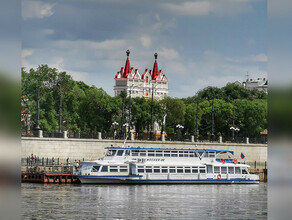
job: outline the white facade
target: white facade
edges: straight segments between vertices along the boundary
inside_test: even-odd
[[[256,90],[262,91],[266,93],[268,93],[268,80],[265,78],[259,78],[257,79],[248,79],[244,82],[238,81],[234,82],[234,84],[241,86],[249,90],[258,89]]]

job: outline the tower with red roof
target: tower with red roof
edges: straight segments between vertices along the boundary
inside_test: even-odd
[[[144,97],[147,99],[151,98],[153,92],[154,99],[162,99],[168,95],[168,81],[166,77],[161,70],[159,70],[157,61],[158,55],[157,53],[154,54],[155,62],[154,60],[153,70],[146,68],[142,75],[141,75],[138,70],[131,67],[129,58],[130,52],[128,49],[126,52],[127,57],[125,67],[121,67],[120,71],[117,72],[115,76],[115,83],[114,90],[115,96],[118,96],[124,89],[129,97],[130,93],[132,98],[137,97]]]

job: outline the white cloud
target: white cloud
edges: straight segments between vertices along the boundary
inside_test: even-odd
[[[252,38],[248,38],[247,43],[248,45],[253,46],[256,44],[256,40]]]
[[[142,36],[140,39],[141,43],[144,48],[149,48],[151,45],[151,38],[148,36]]]
[[[23,19],[36,18],[42,18],[50,16],[54,14],[53,10],[52,10],[54,5],[53,4],[45,3],[38,1],[32,0],[28,0],[26,1],[22,1],[22,17]]]
[[[220,87],[224,86],[229,82],[234,82],[238,80],[242,81],[245,80],[245,75],[248,70],[251,78],[267,78],[267,72],[259,66],[255,62],[243,63],[237,63],[228,61],[225,56],[217,52],[213,51],[204,51],[202,55],[200,60],[196,60],[196,63],[192,60],[180,60],[177,62],[167,61],[164,63],[165,67],[164,72],[167,76],[169,80],[169,91],[173,96],[180,97],[192,96],[199,90],[204,88],[208,86],[213,86]],[[233,58],[237,60],[242,60],[239,58]]]
[[[225,61],[236,63],[254,62],[261,62],[266,63],[268,60],[268,58],[266,54],[264,53],[260,53],[260,54],[253,55],[255,54],[253,54],[246,57],[240,57],[242,58],[236,57],[225,57]]]
[[[50,35],[54,34],[54,30],[52,29],[44,29],[40,31],[42,33],[40,34],[46,35]]]
[[[83,81],[89,83],[88,80],[88,73],[79,71],[75,71],[65,68],[65,66],[64,62],[65,62],[63,57],[57,57],[54,63],[53,63],[47,65],[52,68],[56,68],[59,72],[65,72],[69,75],[71,75],[74,80],[79,81]]]
[[[34,52],[34,50],[27,49],[23,49],[25,50],[22,50],[21,56],[22,60],[22,67],[29,67],[30,65],[27,60],[26,58],[29,56],[31,56]]]
[[[182,4],[175,4],[169,3],[165,4],[165,8],[176,14],[183,15],[200,16],[207,15],[209,14],[211,9],[210,2],[202,1],[198,1],[200,2],[185,2]]]
[[[166,59],[167,60],[173,60],[179,58],[179,55],[177,51],[171,48],[172,49],[163,48],[158,50],[158,55]]]
[[[253,55],[252,55],[249,57],[251,61],[256,62],[267,62],[268,60],[268,58],[266,54],[262,53],[261,54]]]
[[[218,15],[235,15],[249,12],[253,10],[252,4],[253,2],[262,1],[260,0],[219,0],[221,1],[215,0],[201,0],[197,1],[186,1],[179,4],[169,3],[164,3],[163,8],[172,13],[177,15],[186,16],[207,16],[211,14]]]
[[[100,42],[85,40],[79,40],[75,41],[67,40],[60,40],[56,42],[57,45],[63,48],[78,48],[83,49],[81,48],[94,49],[99,49],[110,50],[122,48],[126,47],[126,41],[124,40],[107,40]]]

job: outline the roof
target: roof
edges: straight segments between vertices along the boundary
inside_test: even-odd
[[[227,153],[231,153],[233,156],[234,152],[232,151],[226,150],[222,150],[206,149],[187,149],[183,148],[185,149],[179,148],[151,148],[135,147],[116,147],[110,146],[112,147],[107,147],[104,149],[114,149],[118,150],[116,149],[131,150],[170,150],[170,151],[172,150],[179,151],[177,150],[182,151],[215,151],[217,153],[222,153],[226,152]]]
[[[131,72],[130,62],[128,56],[125,64],[125,67],[123,75],[123,78],[127,78],[127,77]]]
[[[152,76],[152,80],[156,80],[156,79],[159,74],[157,61],[155,60],[154,66],[153,67]]]

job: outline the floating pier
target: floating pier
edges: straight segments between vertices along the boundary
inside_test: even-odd
[[[22,182],[39,183],[61,183],[65,184],[66,183],[76,183],[76,179],[73,178],[72,174],[62,173],[32,173],[22,172],[21,176],[21,180]]]
[[[60,163],[59,158],[55,163],[54,159],[50,161],[47,159],[48,160],[41,159],[43,160],[29,160],[28,158],[26,165],[21,167],[21,181],[23,182],[38,183],[48,183],[63,184],[76,183],[77,181],[78,180],[73,177],[74,167],[67,162],[66,164]]]

